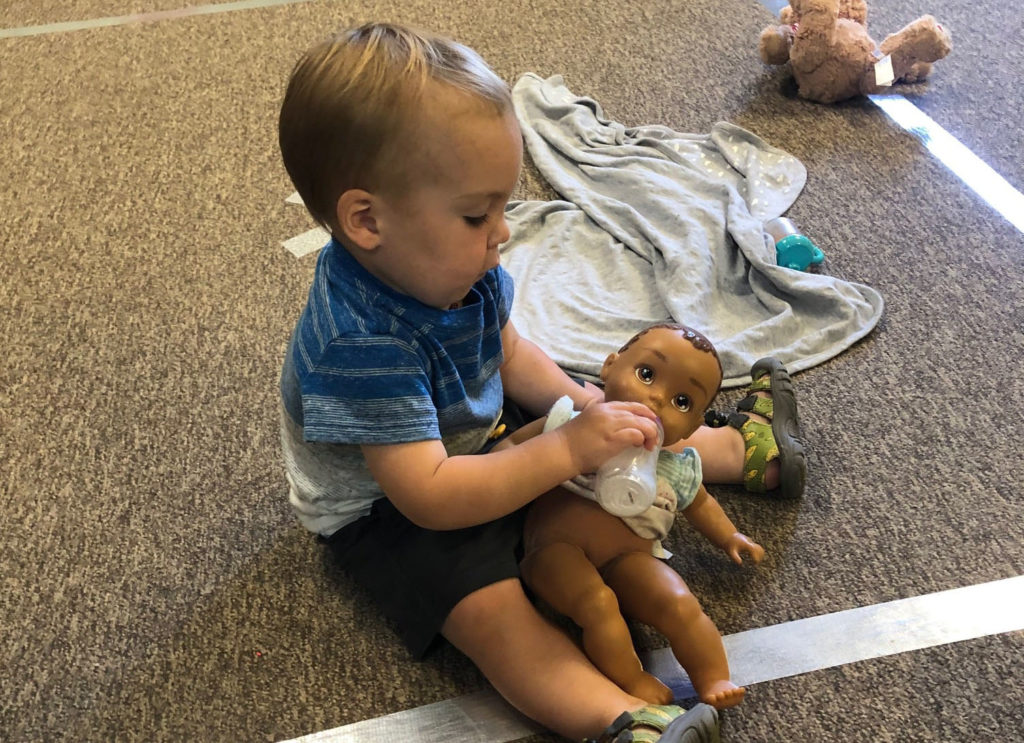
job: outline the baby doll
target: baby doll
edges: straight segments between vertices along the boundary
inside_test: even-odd
[[[720,634],[680,576],[656,555],[678,507],[696,529],[739,564],[745,551],[757,563],[765,550],[739,531],[701,484],[700,461],[694,449],[685,449],[681,455],[663,449],[659,459],[681,458],[666,468],[660,460],[657,503],[638,517],[621,519],[605,511],[594,501],[559,487],[539,497],[528,511],[524,535],[525,555],[521,567],[523,581],[542,599],[581,627],[584,652],[604,674],[626,691],[655,705],[672,701],[671,691],[659,680],[642,669],[624,616],[649,625],[665,635],[679,664],[686,670],[701,700],[720,709],[739,704],[746,690],[733,684]],[[651,408],[659,417],[666,447],[689,436],[704,422],[704,414],[721,385],[722,371],[715,349],[703,335],[681,325],[655,325],[641,332],[616,353],[609,354],[601,370],[606,400],[639,401]],[[674,485],[689,481],[684,492],[671,492]]]

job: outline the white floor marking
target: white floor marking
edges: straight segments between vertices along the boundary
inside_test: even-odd
[[[749,685],[869,659],[1024,629],[1024,575],[1012,578],[818,616],[734,634],[724,638],[734,681]],[[504,743],[537,733],[537,726],[516,713],[495,692],[485,691],[301,737],[285,743],[355,743],[371,740],[394,740],[412,743],[421,741],[456,739],[476,743]],[[668,648],[646,654],[645,665],[683,698],[692,696],[692,687]]]
[[[319,226],[301,234],[282,242],[283,247],[293,254],[296,258],[300,258],[322,248],[330,238],[330,234]],[[297,191],[289,195],[284,201],[289,204],[302,205],[305,204]]]
[[[483,691],[330,730],[303,736],[287,743],[367,743],[371,741],[394,741],[404,743],[456,740],[466,743],[501,743],[544,732],[541,727],[519,714],[493,691]]]
[[[733,680],[740,685],[748,685],[801,674],[884,656],[1024,629],[1024,575],[1012,578],[808,618],[734,634],[724,638]],[[680,699],[692,695],[692,687],[670,651],[667,647],[649,654],[644,660],[645,666],[673,689]]]
[[[317,227],[283,242],[282,245],[297,258],[300,258],[321,249],[327,242],[330,238],[330,234],[321,228]]]
[[[931,153],[983,199],[1020,231],[1024,233],[1024,195],[937,123],[904,97],[897,95],[874,95],[868,97],[902,128],[918,137]]]
[[[218,3],[161,11],[157,11],[120,16],[28,26],[19,28],[0,29],[0,38],[24,37],[45,34],[67,32],[111,26],[153,22],[170,19],[283,5],[310,1],[308,0],[239,0],[235,2]]]

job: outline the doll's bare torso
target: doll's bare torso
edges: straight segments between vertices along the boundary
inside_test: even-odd
[[[527,555],[553,543],[569,543],[580,547],[593,565],[600,569],[613,559],[628,552],[642,552],[650,555],[654,542],[650,539],[646,539],[636,535],[623,520],[610,515],[595,502],[570,492],[559,486],[536,499],[529,510],[524,531],[524,547]]]

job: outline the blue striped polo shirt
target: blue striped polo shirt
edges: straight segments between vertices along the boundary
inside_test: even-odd
[[[307,302],[293,334],[281,375],[282,442],[292,504],[306,527],[325,535],[369,511],[369,504],[382,494],[370,476],[358,446],[365,444],[388,444],[441,439],[450,455],[471,453],[480,447],[500,414],[503,396],[499,371],[503,358],[500,333],[509,316],[513,295],[513,280],[499,265],[474,285],[460,309],[435,309],[388,287],[362,267],[341,244],[333,240],[320,252]]]

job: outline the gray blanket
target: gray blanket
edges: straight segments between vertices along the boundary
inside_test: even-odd
[[[703,331],[715,344],[722,358],[726,387],[747,383],[752,362],[765,355],[776,356],[794,373],[830,359],[870,332],[881,316],[884,301],[873,288],[820,274],[796,271],[776,265],[774,247],[762,224],[788,210],[804,186],[807,171],[799,161],[738,126],[718,122],[708,134],[682,134],[658,125],[627,127],[605,118],[598,102],[571,94],[559,75],[546,80],[528,73],[513,87],[516,110],[532,160],[564,201],[511,203],[507,212],[513,236],[502,248],[502,263],[516,279],[516,298],[512,318],[521,334],[539,344],[562,368],[595,380],[604,359],[643,326],[672,319]]]

